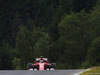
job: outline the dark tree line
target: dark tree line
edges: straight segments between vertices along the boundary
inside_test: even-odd
[[[93,66],[100,66],[100,62],[99,57],[100,53],[99,49],[100,31],[100,1],[98,0],[0,0],[0,69],[26,69],[26,66],[28,62],[34,62],[35,58],[41,56],[41,55],[48,58],[50,62],[51,61],[57,63],[57,67],[58,69],[71,68],[85,68]]]

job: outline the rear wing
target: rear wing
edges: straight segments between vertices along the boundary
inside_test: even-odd
[[[41,59],[41,58],[37,58],[36,57],[36,61],[42,60]],[[49,59],[45,58],[42,58],[44,61],[47,61]]]

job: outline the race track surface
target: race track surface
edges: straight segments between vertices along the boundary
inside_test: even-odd
[[[36,71],[22,70],[0,70],[0,75],[74,75],[80,72],[86,71],[84,69],[76,70],[78,69],[74,70],[60,70],[46,71]]]

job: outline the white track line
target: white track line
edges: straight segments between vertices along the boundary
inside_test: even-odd
[[[90,70],[92,69],[86,69],[86,70],[75,74],[73,75],[77,75],[81,74],[86,71]]]

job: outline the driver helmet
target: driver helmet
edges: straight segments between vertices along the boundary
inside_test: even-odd
[[[43,60],[40,60],[40,63],[43,63]]]

